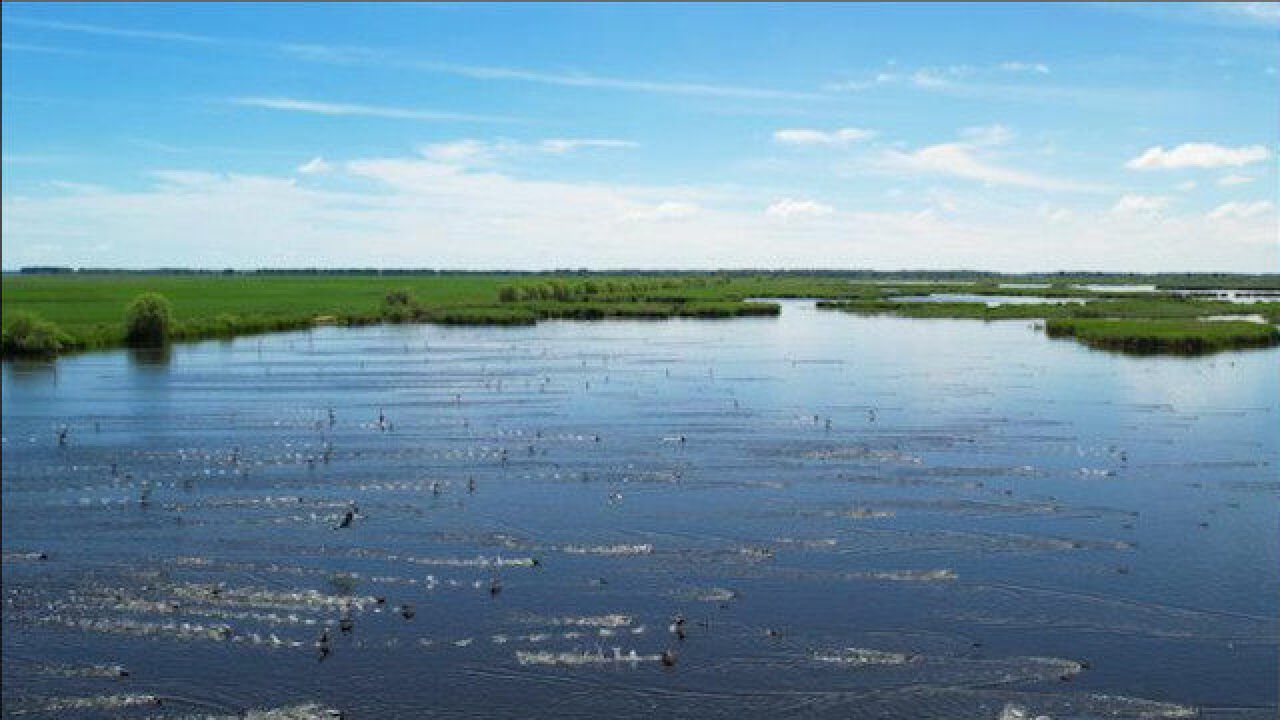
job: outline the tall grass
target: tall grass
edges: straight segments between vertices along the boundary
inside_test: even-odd
[[[1161,353],[1200,354],[1229,349],[1272,346],[1280,343],[1280,331],[1274,326],[1242,321],[1167,320],[1097,319],[1053,319],[1046,322],[1046,333],[1052,337],[1073,337],[1091,347],[1140,354]]]

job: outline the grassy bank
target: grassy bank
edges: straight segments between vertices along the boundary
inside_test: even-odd
[[[74,275],[62,276],[7,276],[3,281],[4,354],[50,355],[125,345],[124,308],[139,294],[158,293],[172,304],[173,321],[167,337],[181,341],[300,329],[318,324],[360,325],[381,322],[427,322],[458,325],[527,325],[553,318],[590,320],[620,317],[729,317],[778,314],[776,304],[743,302],[743,298],[763,293],[763,283],[745,279],[736,283],[707,275],[674,277],[545,275],[515,277],[499,275],[230,275]],[[797,283],[785,280],[777,285],[787,293],[795,290]],[[813,283],[832,293],[832,282]],[[847,281],[835,285],[848,289]]]
[[[1194,354],[1241,348],[1264,347],[1280,343],[1280,334],[1273,325],[1243,321],[1205,321],[1203,317],[1261,315],[1271,323],[1280,322],[1280,303],[1244,304],[1170,296],[1136,299],[1095,299],[1085,303],[1014,304],[992,306],[975,302],[905,302],[881,299],[846,301],[820,301],[818,307],[860,314],[888,314],[916,318],[945,318],[978,319],[986,321],[1017,319],[1045,320],[1046,333],[1054,337],[1072,337],[1091,347],[1135,353],[1171,353]]]
[[[917,318],[961,318],[991,320],[1017,319],[1088,318],[1132,318],[1136,319],[1191,318],[1221,315],[1261,315],[1272,322],[1280,322],[1280,303],[1262,303],[1246,304],[1170,296],[1154,298],[1128,299],[1097,299],[1084,303],[1007,304],[991,306],[980,302],[915,302],[886,299],[843,301],[819,301],[818,307],[860,314],[889,314]]]
[[[1129,293],[1087,290],[1058,276],[1045,288],[1006,288],[1000,283],[1036,279],[1032,277],[948,277],[930,285],[908,282],[911,274],[800,273],[560,274],[335,273],[179,274],[124,273],[3,276],[4,353],[9,354],[55,354],[125,345],[124,307],[142,293],[157,292],[172,306],[167,338],[180,341],[300,329],[320,323],[354,325],[382,322],[429,322],[442,324],[527,325],[546,319],[574,319],[703,317],[714,318],[778,314],[777,304],[747,301],[751,298],[818,298],[822,307],[857,313],[887,313],[910,317],[957,317],[989,320],[1099,318],[1168,319],[1258,312],[1280,322],[1280,303],[1243,305],[1154,293],[1135,297]],[[1039,296],[1089,300],[1085,303],[987,306],[974,302],[934,303],[902,302],[896,297],[944,292],[989,295]],[[1247,284],[1261,285],[1265,279],[1249,277]]]
[[[1280,344],[1280,331],[1275,326],[1242,321],[1164,320],[1101,319],[1054,319],[1046,322],[1046,332],[1051,337],[1072,337],[1091,347],[1138,354],[1174,353],[1179,354],[1200,354],[1232,349],[1266,347]]]

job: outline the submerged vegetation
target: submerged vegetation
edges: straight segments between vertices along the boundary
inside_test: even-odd
[[[590,273],[516,274],[369,272],[155,273],[73,273],[9,275],[3,278],[4,355],[47,355],[132,344],[143,345],[299,329],[318,324],[358,325],[382,322],[425,322],[456,325],[530,325],[546,319],[598,320],[612,318],[719,318],[778,315],[778,305],[757,298],[813,298],[824,308],[862,314],[889,314],[919,318],[1026,319],[1049,320],[1120,318],[1135,320],[1134,327],[1156,320],[1259,314],[1272,323],[1280,322],[1280,302],[1238,304],[1216,299],[1190,297],[1167,290],[1136,292],[1118,285],[1086,287],[1081,283],[1105,281],[1199,288],[1214,286],[1272,290],[1280,286],[1273,276],[1212,276],[1217,285],[1197,276],[1010,276],[951,273],[910,274],[850,272],[604,274]],[[917,302],[908,297],[943,294],[990,297],[1047,298],[1062,301],[1030,304],[971,302]],[[1205,341],[1205,349],[1222,349],[1218,340]],[[1210,332],[1194,322],[1188,331]]]

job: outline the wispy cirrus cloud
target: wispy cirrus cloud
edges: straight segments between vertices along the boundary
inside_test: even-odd
[[[526,82],[536,84],[570,87],[593,88],[646,93],[748,99],[780,99],[791,100],[812,99],[823,97],[818,93],[741,85],[663,80],[625,78],[581,72],[553,72],[524,68],[467,64],[432,60],[400,52],[383,51],[366,48],[300,44],[285,44],[280,49],[296,58],[317,62],[352,65],[376,65],[485,80]]]
[[[60,55],[75,56],[89,54],[85,51],[78,48],[71,48],[38,44],[15,42],[2,42],[0,45],[0,51],[9,52],[17,52],[34,53],[52,55]]]
[[[230,99],[231,105],[332,116],[352,116],[425,121],[452,121],[498,123],[517,122],[515,118],[497,116],[479,115],[446,111],[404,108],[387,106],[305,100],[286,97],[239,97]]]
[[[1147,86],[1120,86],[1055,83],[1051,81],[1050,67],[1042,62],[1009,61],[991,65],[962,64],[921,66],[913,68],[891,64],[882,69],[822,85],[825,91],[836,95],[871,91],[908,90],[960,98],[1052,104],[1079,103],[1109,107],[1141,101],[1167,101],[1180,95],[1175,91]]]
[[[20,16],[14,17],[8,16],[3,19],[6,24],[30,27],[49,30],[119,38],[164,41],[210,45],[222,44],[233,41],[211,36],[181,32],[153,30],[83,23],[52,21]]]
[[[801,100],[822,98],[822,93],[744,85],[660,79],[641,79],[600,75],[584,72],[555,72],[536,69],[440,61],[398,51],[377,50],[369,48],[298,43],[270,43],[189,33],[83,23],[60,22],[21,17],[6,17],[4,22],[50,30],[131,39],[177,42],[202,45],[237,45],[262,50],[270,50],[298,59],[312,62],[353,65],[374,65],[471,78],[480,80],[511,81],[570,87],[594,88],[645,93],[747,99]]]

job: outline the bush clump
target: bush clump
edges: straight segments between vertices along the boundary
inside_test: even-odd
[[[41,319],[34,315],[24,312],[16,312],[4,327],[2,343],[4,355],[42,356],[54,356],[61,352],[72,344],[72,339],[55,324]]]
[[[423,313],[421,306],[408,289],[391,290],[385,295],[382,312],[382,317],[391,322],[407,322],[421,317]]]
[[[125,340],[132,345],[163,345],[168,342],[175,326],[172,307],[168,299],[157,293],[145,293],[138,296],[127,306],[125,314]]]

